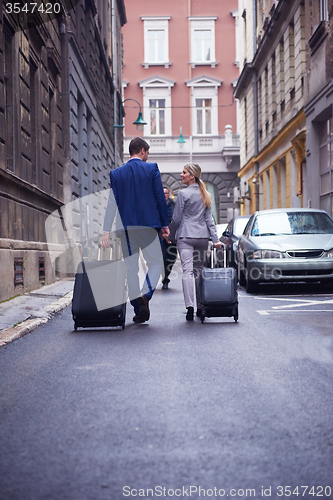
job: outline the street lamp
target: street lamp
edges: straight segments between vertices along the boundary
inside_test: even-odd
[[[177,143],[182,144],[184,144],[186,142],[183,137],[182,132],[182,127],[180,127],[180,136],[177,142]]]
[[[136,102],[139,106],[139,114],[137,119],[132,123],[136,125],[138,131],[142,131],[144,125],[147,125],[142,116],[141,106],[139,102],[136,99],[132,98],[128,98],[121,102],[122,106],[126,101],[131,100]],[[121,123],[122,119],[121,108],[119,110],[119,124],[114,124],[113,127],[116,128],[122,128],[125,126]]]

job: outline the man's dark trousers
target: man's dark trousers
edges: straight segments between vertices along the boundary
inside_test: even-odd
[[[177,248],[175,244],[173,243],[168,243],[164,238],[163,243],[163,249],[164,271],[164,277],[162,281],[163,284],[168,284],[170,281],[169,276],[171,272],[173,266],[177,258]]]

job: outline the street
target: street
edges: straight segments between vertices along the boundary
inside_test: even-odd
[[[207,318],[203,324],[198,320],[186,322],[180,278],[171,280],[169,291],[157,290],[151,303],[151,319],[147,324],[137,325],[131,322],[133,311],[128,306],[126,329],[74,330],[69,306],[51,321],[18,340],[0,349],[0,371],[1,383],[0,406],[1,435],[0,442],[0,500],[114,500],[137,497],[186,498],[318,498],[333,498],[333,295],[317,286],[264,286],[253,296],[239,288],[239,322],[235,323],[232,318]]]

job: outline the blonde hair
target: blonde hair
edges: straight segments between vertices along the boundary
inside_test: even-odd
[[[186,168],[189,173],[195,177],[195,180],[199,187],[204,205],[208,208],[211,207],[212,202],[210,193],[207,190],[202,180],[200,179],[201,175],[201,167],[197,164],[187,164],[183,167]]]

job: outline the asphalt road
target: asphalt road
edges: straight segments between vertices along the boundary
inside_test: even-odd
[[[152,315],[148,325],[131,324],[132,309],[128,307],[128,321],[125,329],[74,330],[69,307],[51,321],[22,338],[0,349],[0,424],[0,500],[114,500],[139,497],[152,498],[333,498],[333,295],[314,287],[262,287],[257,295],[249,295],[240,288],[239,322],[235,323],[232,318],[207,318],[204,324],[186,322],[180,282],[176,280],[169,291],[156,291],[151,305]]]

